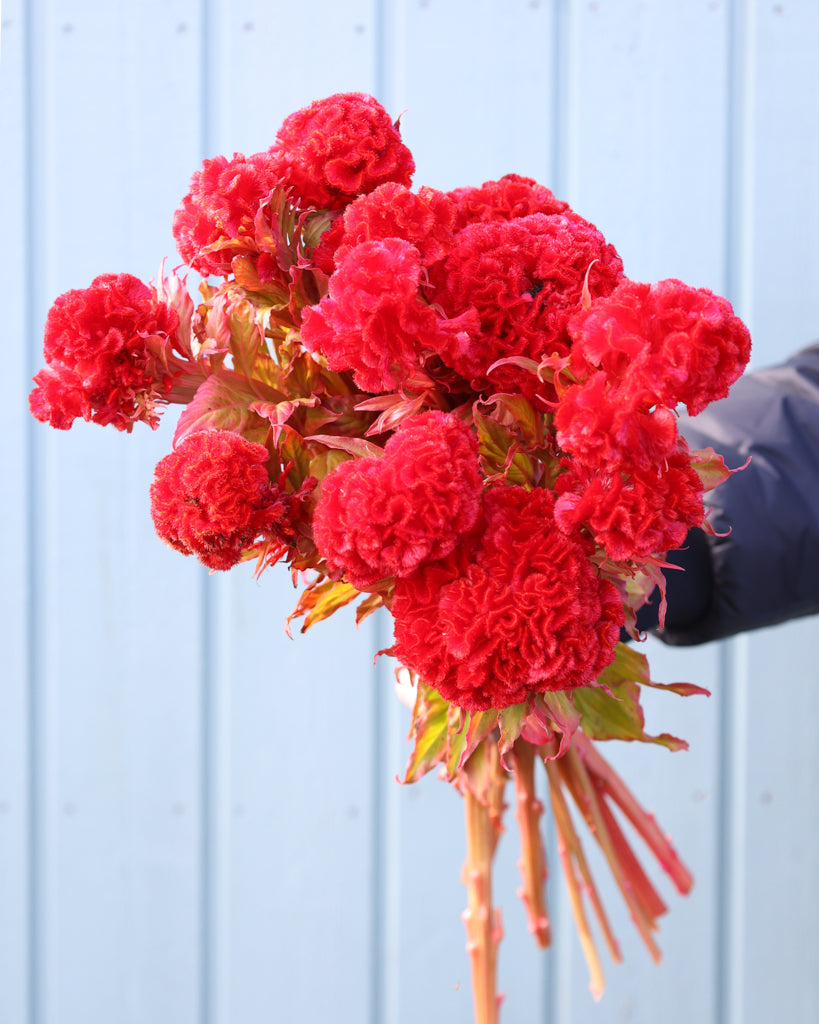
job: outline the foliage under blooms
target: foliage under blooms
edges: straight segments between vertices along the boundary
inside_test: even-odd
[[[692,882],[663,835],[591,743],[614,738],[683,746],[674,736],[646,734],[639,693],[652,683],[644,659],[618,641],[622,626],[636,639],[635,613],[662,578],[660,567],[692,526],[708,530],[702,498],[730,474],[713,450],[691,451],[677,431],[676,407],[684,403],[692,414],[725,394],[750,357],[750,335],[724,299],[673,279],[651,284],[630,281],[615,249],[596,228],[531,178],[515,175],[450,191],[410,187],[415,164],[396,123],[373,97],[347,92],[318,101],[286,118],[268,152],[205,160],[173,219],[181,258],[204,278],[197,307],[175,273],[149,286],[126,274],[108,274],[57,299],[46,321],[45,361],[30,399],[35,416],[63,429],[79,417],[130,431],[138,419],[156,427],[163,403],[183,403],[172,452],[159,464],[151,491],[153,519],[163,541],[217,570],[254,558],[259,572],[281,558],[305,585],[294,614],[308,627],[359,597],[357,621],[383,605],[395,619],[394,655],[409,673],[413,714],[407,782],[436,767],[463,792],[467,809],[469,929],[478,1022],[497,1020],[494,975],[499,926],[491,907],[490,869],[508,775],[514,775],[523,850],[523,894],[535,938],[549,940],[533,764],[544,766],[566,878],[596,994],[603,980],[582,902],[586,892],[614,958],[620,957],[567,809],[570,796],[607,858],[633,919],[655,958],[654,928],[664,908],[608,806],[626,814],[682,893]],[[670,685],[679,694],[702,692],[687,684]]]

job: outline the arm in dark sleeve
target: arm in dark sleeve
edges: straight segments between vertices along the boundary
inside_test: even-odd
[[[747,374],[736,383],[727,399],[714,403],[696,418],[683,418],[680,429],[692,448],[714,447],[731,469],[742,465],[750,455],[750,463],[705,497],[712,510],[710,521],[719,536],[708,537],[711,578],[702,573],[700,542],[670,559],[684,565],[687,559],[700,559],[699,589],[692,578],[690,589],[697,592],[692,607],[704,609],[693,621],[680,622],[673,608],[675,583],[669,569],[669,616],[658,636],[669,644],[696,644],[819,612],[819,344],[799,353],[783,365]]]

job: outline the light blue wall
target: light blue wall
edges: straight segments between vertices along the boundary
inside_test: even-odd
[[[419,166],[415,182],[448,188],[518,171],[547,183],[606,233],[637,280],[675,276],[728,295],[752,328],[757,366],[774,361],[819,335],[819,91],[816,86],[819,6],[811,0],[757,3],[719,0],[302,0],[298,3],[227,0],[5,0],[2,7],[0,135],[4,372],[0,378],[2,588],[0,696],[0,1024],[352,1024],[469,1023],[471,1011],[461,909],[462,824],[458,797],[433,779],[403,790],[392,781],[405,762],[406,713],[392,696],[388,665],[372,668],[372,652],[388,643],[388,625],[370,621],[357,632],[345,614],[291,641],[282,632],[294,595],[283,569],[254,582],[248,569],[212,578],[155,540],[146,496],[154,465],[170,448],[172,423],[130,437],[80,423],[65,435],[32,422],[25,409],[30,377],[39,368],[42,322],[53,297],[108,270],[153,276],[163,255],[173,256],[171,216],[202,156],[267,148],[283,116],[312,99],[340,90],[371,90],[397,115]],[[627,963],[608,969],[608,995],[594,1006],[552,853],[557,945],[546,957],[533,949],[518,902],[514,826],[500,852],[497,886],[507,932],[499,960],[505,1024],[771,1024],[812,1024],[819,1014],[819,695],[815,619],[694,651],[651,649],[656,679],[689,679],[714,689],[711,701],[660,696],[649,703],[650,725],[689,737],[689,754],[623,747],[611,752],[693,869],[698,883],[690,900],[674,897],[660,937],[666,961],[657,969],[630,935],[625,912],[613,912]]]

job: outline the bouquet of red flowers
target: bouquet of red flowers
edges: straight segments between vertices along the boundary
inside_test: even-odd
[[[645,734],[640,688],[653,685],[645,659],[620,638],[639,639],[635,613],[658,587],[663,620],[664,553],[681,545],[690,527],[708,528],[702,496],[730,473],[715,451],[691,451],[677,430],[676,406],[695,414],[726,393],[750,357],[750,336],[726,300],[673,279],[645,285],[627,279],[617,252],[596,228],[536,181],[516,175],[447,192],[411,186],[414,163],[396,124],[374,98],[352,92],[321,100],[287,117],[268,152],[205,160],[173,220],[179,254],[202,279],[198,305],[175,270],[149,285],[128,274],[106,274],[56,300],[45,324],[45,364],[29,400],[35,417],[64,430],[78,417],[130,432],[138,420],[156,428],[164,404],[181,403],[173,450],[158,464],[151,492],[152,518],[163,541],[216,571],[254,560],[257,573],[282,560],[304,587],[293,614],[308,627],[355,600],[357,622],[383,605],[395,621],[391,654],[399,663],[400,692],[413,707],[406,783],[435,768],[464,795],[467,831],[467,927],[477,1022],[497,1021],[495,969],[501,917],[492,905],[491,864],[501,827],[506,783],[512,778],[521,845],[522,894],[537,943],[550,943],[536,768],[548,787],[568,891],[597,997],[604,982],[584,903],[585,893],[614,960],[620,953],[587,865],[570,805],[588,825],[654,958],[660,958],[653,933],[665,906],[634,853],[622,825],[628,820],[683,894],[693,881],[654,821],[600,754],[595,741],[617,738],[684,747],[674,736]],[[688,683],[663,687],[683,695],[706,692]]]

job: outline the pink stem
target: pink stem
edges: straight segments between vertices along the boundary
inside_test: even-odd
[[[547,876],[545,853],[540,828],[543,805],[536,795],[534,779],[535,748],[529,743],[519,738],[513,749],[514,775],[516,799],[516,814],[521,840],[521,859],[519,863],[523,884],[519,894],[526,909],[530,931],[541,948],[547,948],[551,942],[550,926],[545,897],[545,883]]]

